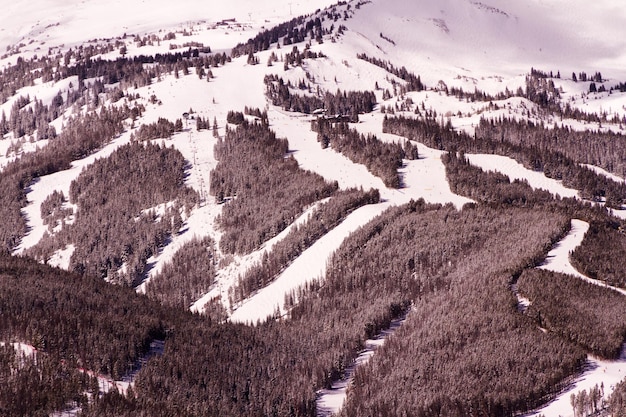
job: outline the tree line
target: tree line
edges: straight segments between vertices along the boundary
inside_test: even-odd
[[[311,129],[317,132],[317,139],[323,149],[329,146],[334,150],[343,154],[354,162],[365,165],[371,173],[381,178],[386,186],[392,188],[402,188],[402,180],[397,170],[403,166],[403,159],[413,160],[418,159],[418,151],[416,146],[407,141],[404,146],[397,143],[386,143],[381,141],[374,135],[364,135],[353,129],[350,129],[347,122],[337,122],[324,118],[319,118],[311,122]]]
[[[384,69],[391,74],[394,75],[403,80],[408,84],[399,92],[403,94],[410,91],[421,91],[425,89],[425,85],[421,82],[421,78],[408,70],[404,67],[396,68],[391,62],[366,55],[365,53],[357,54],[357,58],[365,61]]]
[[[326,182],[320,175],[300,169],[297,162],[292,156],[288,156],[288,143],[286,139],[278,139],[268,127],[259,123],[250,123],[245,120],[234,129],[227,128],[224,139],[219,138],[214,150],[218,163],[211,173],[210,193],[224,206],[217,222],[225,232],[220,240],[220,249],[226,253],[248,253],[257,248],[265,241],[275,236],[295,220],[310,204],[332,195],[338,189],[338,184]]]
[[[626,334],[626,323],[624,319],[626,310],[626,298],[613,290],[589,283],[578,278],[540,269],[525,270],[519,279],[518,288],[520,294],[532,301],[525,313],[535,320],[537,325],[561,336],[581,346],[587,351],[604,358],[615,359],[619,357]]]
[[[230,296],[231,305],[235,304],[250,296],[253,292],[266,286],[283,270],[303,252],[342,221],[354,210],[366,204],[375,204],[379,202],[379,195],[378,190],[372,189],[366,192],[362,190],[351,189],[335,191],[330,200],[319,205],[312,213],[305,223],[299,226],[294,226],[288,235],[274,246],[269,253],[265,253],[261,261],[255,264],[246,271],[244,276],[240,277]],[[291,304],[296,304],[292,299]]]
[[[590,226],[582,243],[572,252],[571,257],[572,264],[582,273],[594,279],[597,279],[610,285],[622,288],[626,288],[626,274],[621,266],[621,262],[626,254],[626,237],[624,233],[623,225],[617,222],[601,221],[590,222]]]
[[[504,140],[511,143],[537,147],[542,151],[557,151],[578,163],[591,164],[601,167],[610,172],[622,176],[626,175],[626,164],[621,156],[626,148],[626,140],[623,135],[609,131],[605,132],[598,130],[587,130],[583,132],[576,131],[568,127],[562,127],[556,126],[548,128],[542,124],[537,124],[530,121],[521,121],[505,118],[497,120],[488,120],[482,119],[476,129],[476,135],[489,140]]]
[[[195,237],[178,249],[170,262],[167,262],[159,272],[146,283],[146,293],[149,297],[157,300],[166,305],[177,306],[183,309],[189,308],[192,303],[208,292],[215,281],[216,268],[215,243],[210,237]]]
[[[323,110],[327,115],[335,115],[348,116],[350,121],[358,121],[358,113],[371,113],[376,103],[376,97],[374,92],[370,91],[338,91],[334,94],[330,92],[321,93],[318,95],[301,95],[292,93],[293,86],[290,81],[285,82],[284,80],[276,75],[267,75],[264,80],[266,85],[266,94],[274,106],[279,106],[288,111],[310,114],[314,112]]]
[[[383,132],[392,133],[423,143],[432,148],[457,152],[499,154],[515,159],[530,169],[543,171],[547,177],[563,181],[564,185],[578,189],[583,198],[599,201],[604,198],[609,207],[619,207],[626,199],[626,185],[618,183],[594,172],[580,164],[588,161],[578,159],[578,155],[567,156],[570,149],[568,140],[555,138],[549,130],[542,126],[529,128],[539,134],[535,136],[545,138],[543,142],[534,142],[532,135],[521,134],[527,131],[524,126],[534,126],[529,122],[521,122],[520,130],[502,131],[500,135],[491,134],[490,129],[498,131],[500,124],[495,121],[482,121],[474,136],[454,131],[450,123],[442,126],[433,118],[407,118],[402,116],[392,117],[385,116],[383,123]]]

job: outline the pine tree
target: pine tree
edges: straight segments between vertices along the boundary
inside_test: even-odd
[[[213,135],[215,138],[219,138],[218,127],[217,121],[216,117],[214,117],[213,126]]]

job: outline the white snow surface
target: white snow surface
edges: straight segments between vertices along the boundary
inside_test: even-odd
[[[427,75],[435,84],[439,79],[457,76],[479,79],[486,74],[515,75],[529,71],[529,66],[554,70],[560,69],[563,74],[582,68],[602,68],[624,74],[620,67],[626,57],[620,45],[624,45],[626,30],[623,24],[626,11],[611,0],[600,0],[590,9],[585,1],[545,0],[533,0],[525,2],[488,0],[470,1],[443,0],[434,2],[424,0],[409,2],[401,0],[372,1],[361,7],[363,11],[345,24],[349,29],[377,46],[385,57],[393,62],[401,61],[408,62],[418,73]],[[380,33],[393,41],[395,45],[380,37]]]
[[[330,0],[295,1],[288,3],[277,0],[266,0],[262,1],[246,0],[215,1],[183,0],[173,2],[169,0],[153,0],[149,2],[142,0],[72,0],[68,1],[54,0],[41,0],[37,1],[18,0],[4,3],[0,27],[0,52],[4,53],[8,46],[22,43],[26,45],[21,49],[42,53],[50,47],[63,44],[70,46],[89,40],[116,37],[125,34],[142,34],[159,31],[183,25],[187,27],[193,24],[219,22],[226,19],[235,19],[240,22],[254,23],[257,31],[265,25],[271,26],[299,15],[311,13],[334,3]],[[254,35],[254,31],[250,31],[242,37],[238,37],[230,47]]]
[[[490,154],[465,154],[471,164],[479,167],[485,171],[492,171],[499,172],[507,176],[512,180],[525,180],[534,189],[539,189],[548,191],[555,195],[559,195],[562,197],[578,197],[578,191],[567,187],[563,186],[561,181],[556,180],[546,177],[544,173],[530,170],[510,157]]]
[[[71,257],[74,252],[76,248],[74,244],[68,244],[64,249],[55,251],[55,253],[48,259],[47,263],[51,266],[56,267],[67,270],[69,269]]]

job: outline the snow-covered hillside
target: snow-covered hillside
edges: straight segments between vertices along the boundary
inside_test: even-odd
[[[409,3],[394,0],[355,3],[343,22],[347,27],[345,34],[322,45],[312,44],[312,50],[323,51],[326,57],[287,71],[264,65],[250,66],[242,56],[223,68],[213,69],[215,79],[207,83],[193,76],[176,79],[171,75],[154,84],[137,90],[149,109],[140,123],[150,123],[161,117],[177,117],[191,107],[200,115],[215,116],[223,126],[227,111],[247,106],[268,107],[264,93],[263,76],[278,73],[295,81],[305,76],[315,79],[319,87],[331,91],[336,87],[353,90],[371,89],[375,84],[387,89],[400,80],[365,62],[353,60],[356,53],[363,53],[409,68],[421,76],[427,87],[445,85],[499,92],[507,88],[512,91],[523,84],[523,75],[531,66],[569,73],[580,69],[601,70],[612,77],[626,76],[620,65],[626,58],[618,53],[624,27],[618,24],[623,11],[610,7],[610,1],[590,11],[585,2],[561,2],[495,3],[470,1],[418,2]],[[11,4],[1,32],[2,47],[9,52],[3,62],[8,65],[18,56],[26,57],[53,48],[62,51],[92,39],[104,39],[125,35],[161,35],[168,30],[182,31],[189,41],[200,42],[217,50],[225,50],[280,21],[330,5],[331,1],[281,3],[238,0],[234,3],[207,4],[202,2],[162,3],[126,2],[122,4],[90,1],[77,4],[54,2],[16,2]],[[454,202],[458,207],[469,201],[449,192],[442,165],[438,161],[441,153],[425,147],[420,150],[423,158],[407,163],[404,169],[405,189],[390,190],[358,164],[333,151],[320,149],[312,132],[308,131],[309,119],[270,107],[270,122],[279,136],[287,137],[301,166],[339,183],[341,187],[356,186],[378,188],[386,203],[399,204],[419,198],[438,203]],[[206,206],[191,213],[186,228],[196,224],[193,235],[209,235],[219,240],[214,220],[220,210],[207,194],[210,171],[215,163],[203,141],[211,141],[206,134],[179,134],[165,144],[177,147],[193,164],[188,184],[206,198]],[[82,167],[126,142],[123,137],[93,156],[75,162],[72,169],[41,178],[28,193],[29,204],[24,211],[31,229],[17,251],[34,246],[44,234],[45,226],[38,217],[39,206],[54,189],[69,191],[69,182],[77,177]],[[502,113],[479,103],[467,103],[428,90],[420,93],[408,93],[414,102],[421,101],[422,107],[447,115],[454,125],[471,132],[479,117],[491,113],[495,116]],[[534,186],[562,196],[576,196],[576,192],[539,173],[529,171],[506,157],[471,154],[470,161],[486,170],[500,171],[514,179],[526,179]],[[36,83],[17,92],[50,101],[58,90],[63,93],[72,88],[62,83]],[[127,46],[129,55],[166,52],[175,41],[143,46],[136,45],[127,38],[120,38]],[[381,114],[363,117],[359,131],[381,135],[384,140],[395,140],[380,133]],[[176,238],[153,263],[157,271],[192,234]],[[522,114],[535,105],[522,98],[499,103],[510,114]],[[60,249],[52,261],[59,265],[67,265],[71,250]],[[626,102],[626,97],[617,93],[610,98],[611,110]],[[245,314],[245,320],[263,319],[268,311],[259,309],[255,315]],[[258,54],[261,63],[278,50],[272,48]],[[383,105],[401,103],[397,96],[383,102],[382,92],[376,91]],[[582,97],[583,91],[566,91],[570,97]],[[564,89],[577,87],[572,83],[556,82]],[[147,103],[148,97],[156,97],[160,104]],[[106,59],[116,58],[117,52],[102,56]],[[3,111],[10,112],[10,101],[3,105]],[[228,304],[226,288],[221,298]],[[53,123],[62,131],[62,120]],[[6,162],[16,156],[7,152]],[[282,300],[282,294],[274,294],[275,300]],[[24,143],[23,151],[32,150]]]
[[[509,77],[525,73],[529,70],[529,65],[569,75],[573,71],[602,69],[616,78],[624,78],[624,19],[626,12],[610,0],[595,3],[593,8],[583,1],[535,0],[526,2],[485,0],[481,1],[467,1],[447,0],[435,2],[425,1],[405,2],[401,0],[392,0],[383,2],[374,1],[364,7],[347,26],[353,30],[363,41],[375,44],[386,58],[394,62],[404,61],[433,84],[440,79],[465,79],[483,86],[488,76],[502,76]]]
[[[89,40],[116,37],[126,34],[132,35],[167,31],[180,27],[190,27],[194,25],[209,27],[224,20],[235,19],[247,28],[240,33],[231,31],[216,48],[229,48],[251,36],[262,27],[268,27],[300,15],[311,13],[334,3],[330,0],[296,1],[291,2],[271,1],[236,0],[227,2],[216,1],[206,2],[195,0],[186,0],[174,2],[167,0],[160,0],[147,2],[143,0],[124,1],[120,0],[113,1],[95,0],[71,1],[48,0],[36,1],[17,0],[3,5],[2,22],[0,29],[0,50],[3,54],[9,48],[23,44],[20,50],[38,54],[47,53],[48,48],[58,46],[62,44],[68,47],[79,45]]]
[[[74,201],[65,201],[62,207],[71,213],[49,227],[42,206],[55,191],[69,197],[72,183],[99,159],[105,159],[135,138],[143,125],[184,118],[184,126],[167,138],[150,139],[152,143],[178,150],[187,163],[183,185],[198,193],[195,207],[179,209],[180,225],[172,221],[172,231],[145,260],[142,281],[132,283],[141,294],[185,245],[198,238],[210,238],[216,244],[212,262],[216,269],[214,282],[185,307],[201,314],[220,304],[228,321],[253,324],[272,316],[289,317],[286,297],[318,278],[322,284],[332,256],[349,237],[388,209],[423,199],[427,203],[449,205],[457,210],[482,204],[479,197],[468,197],[447,177],[445,157],[457,151],[416,141],[382,130],[386,119],[395,116],[435,121],[441,133],[476,135],[481,119],[527,121],[541,128],[559,127],[577,132],[621,133],[626,116],[626,93],[616,86],[626,80],[626,9],[609,0],[595,2],[552,0],[506,1],[442,0],[382,0],[339,2],[324,0],[283,2],[276,0],[233,0],[228,2],[116,0],[108,1],[18,0],[5,6],[0,21],[0,71],[41,56],[59,57],[53,72],[80,63],[80,55],[68,54],[88,45],[115,45],[89,59],[111,61],[172,53],[187,53],[206,58],[223,54],[228,60],[210,67],[199,65],[162,72],[141,86],[119,79],[105,86],[105,75],[84,79],[74,73],[61,80],[42,75],[15,90],[0,106],[0,113],[17,125],[13,112],[32,110],[42,105],[68,101],[79,86],[88,89],[87,100],[66,108],[48,123],[60,134],[71,124],[71,119],[97,113],[104,107],[135,106],[142,109],[139,116],[122,120],[123,131],[98,148],[71,161],[70,167],[45,175],[33,174],[34,180],[23,188],[25,197],[21,212],[27,226],[19,244],[10,249],[17,255],[44,251],[40,261],[66,269],[77,269],[73,254],[78,244],[61,233],[65,226],[72,225],[81,207]],[[267,113],[269,128],[289,143],[289,154],[301,169],[313,172],[340,189],[378,189],[380,202],[355,209],[283,266],[270,283],[234,303],[233,295],[242,278],[294,230],[305,224],[326,198],[306,206],[291,224],[247,254],[225,253],[219,247],[224,231],[219,222],[226,202],[209,193],[212,173],[219,161],[213,150],[235,126],[227,121],[229,112],[255,108]],[[383,179],[331,146],[322,147],[312,126],[319,115],[292,112],[287,106],[274,105],[266,93],[270,75],[290,83],[286,93],[314,98],[341,91],[372,91],[377,104],[348,126],[385,144],[416,145],[417,159],[406,157],[398,170],[401,188],[387,187]],[[572,178],[549,172],[550,165],[531,169],[525,155],[500,155],[495,149],[464,154],[469,164],[486,172],[497,172],[533,190],[547,191],[559,202],[561,198],[609,205],[608,190],[600,181],[591,197],[568,183]],[[231,54],[232,48],[283,22],[305,13],[322,20],[318,40],[310,28],[299,43],[281,39],[239,56]],[[0,139],[0,169],[48,146],[56,139],[37,140],[38,131],[20,134],[16,128],[8,129]],[[558,112],[526,93],[531,67],[547,73],[543,79],[556,97],[552,105],[569,111]],[[578,166],[609,180],[615,189],[623,188],[625,173],[599,157],[602,168],[566,155]],[[375,63],[375,59],[419,77],[424,87],[406,91],[407,77]],[[155,224],[178,202],[166,201],[138,212],[157,212]],[[124,275],[133,250],[118,256],[125,262],[101,273]],[[314,58],[297,58],[298,64],[286,62],[288,54],[305,52],[318,55]],[[207,119],[213,129],[195,129],[197,120]],[[613,206],[613,214],[626,219],[626,209]],[[160,63],[140,63],[142,69],[158,68]],[[572,79],[583,71],[589,80]],[[461,87],[468,95],[449,93]],[[94,88],[103,82],[102,92]]]

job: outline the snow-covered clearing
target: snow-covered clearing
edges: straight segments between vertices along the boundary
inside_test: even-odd
[[[604,388],[605,398],[609,396],[616,384],[626,377],[626,344],[624,344],[620,358],[614,361],[603,360],[589,356],[585,370],[572,384],[553,401],[530,416],[535,417],[542,414],[548,417],[569,417],[574,415],[570,402],[570,394],[576,394],[582,390],[589,390],[595,386],[603,384]],[[556,244],[548,254],[545,262],[540,268],[573,276],[595,284],[605,286],[605,284],[579,273],[572,265],[569,259],[570,253],[581,244],[589,227],[589,223],[574,218],[571,222],[571,230],[561,241]],[[626,290],[610,287],[614,290],[626,295]]]
[[[69,270],[71,257],[75,250],[75,244],[68,244],[64,249],[58,250],[50,257],[47,262],[49,266],[57,267],[62,269]]]
[[[488,78],[494,75],[503,76],[507,79],[529,71],[530,66],[551,70],[560,70],[563,76],[589,68],[602,68],[608,77],[622,78],[625,54],[614,50],[612,40],[626,32],[623,25],[624,11],[609,0],[602,0],[590,11],[584,1],[572,1],[565,3],[561,0],[522,2],[498,2],[490,0],[460,3],[455,0],[444,0],[436,2],[408,2],[401,0],[389,0],[364,4],[355,17],[346,23],[350,33],[355,33],[371,41],[379,56],[394,62],[400,62],[422,75],[422,79],[432,86],[442,79],[462,85],[467,79],[481,89],[497,83],[499,78]],[[393,42],[382,39],[380,32]],[[471,83],[463,89],[473,90]],[[590,51],[581,55],[581,50]]]
[[[376,338],[366,340],[365,344],[365,348],[359,355],[351,366],[347,368],[343,378],[333,383],[331,389],[323,389],[318,391],[317,406],[317,417],[326,417],[334,415],[340,411],[344,403],[347,396],[347,390],[354,377],[354,373],[358,367],[368,362],[374,354],[377,349],[384,344],[388,337],[394,334],[397,329],[400,328],[406,319],[406,315],[392,321],[390,327],[379,334]]]
[[[509,157],[499,155],[487,154],[465,154],[470,163],[480,168],[485,171],[493,171],[501,173],[508,176],[512,180],[518,180],[527,181],[531,188],[545,190],[562,197],[578,197],[578,191],[574,189],[568,188],[562,185],[562,182],[546,177],[544,173],[531,170]]]

